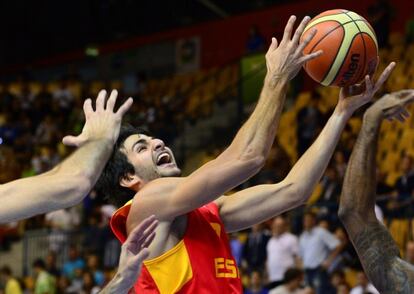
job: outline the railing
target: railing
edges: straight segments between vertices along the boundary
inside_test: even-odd
[[[36,230],[26,231],[23,237],[23,271],[24,275],[32,275],[32,265],[35,260],[39,258],[45,261],[48,254],[52,251],[56,254],[56,264],[57,268],[62,268],[63,264],[69,259],[69,250],[71,246],[75,246],[80,253],[90,252],[91,253],[97,253],[102,262],[103,266],[108,267],[115,267],[118,263],[120,251],[120,243],[111,235],[104,236],[100,239],[95,241],[100,244],[102,249],[97,252],[95,247],[89,246],[88,241],[89,236],[86,232],[78,231],[69,231],[40,229],[42,230]]]

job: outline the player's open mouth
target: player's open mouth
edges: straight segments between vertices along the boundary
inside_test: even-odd
[[[172,157],[166,152],[159,154],[156,162],[157,166],[167,166],[171,164],[172,162]]]

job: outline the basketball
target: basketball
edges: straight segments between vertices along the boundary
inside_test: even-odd
[[[368,21],[356,13],[351,11],[340,9],[336,9],[323,12],[312,19],[306,27],[301,37],[302,41],[313,29],[317,29],[317,33],[311,41],[305,48],[303,52],[305,55],[322,49],[323,54],[317,58],[309,61],[304,65],[304,69],[312,79],[325,86],[336,86],[343,87],[355,84],[363,80],[366,74],[373,74],[378,63],[378,46],[375,33]]]

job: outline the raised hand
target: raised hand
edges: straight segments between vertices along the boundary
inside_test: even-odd
[[[150,255],[147,247],[151,244],[155,236],[155,230],[159,222],[156,220],[154,214],[146,219],[130,233],[127,239],[122,246],[118,270],[114,278],[109,283],[99,294],[105,294],[114,293],[121,294],[134,293],[133,288],[138,278],[141,271],[143,261]]]
[[[297,17],[291,15],[285,28],[283,37],[279,45],[276,38],[272,38],[272,42],[266,54],[266,61],[268,76],[272,81],[276,81],[280,79],[284,79],[288,81],[295,77],[303,65],[306,62],[317,57],[322,54],[322,50],[306,55],[303,54],[303,50],[316,34],[316,30],[314,28],[306,38],[300,43],[300,38],[307,24],[310,20],[310,17],[306,16],[300,24],[292,37],[292,31]]]
[[[122,246],[119,265],[117,273],[122,278],[121,280],[122,288],[128,289],[132,288],[138,278],[139,274],[141,271],[143,261],[149,256],[149,251],[147,247],[151,244],[155,236],[155,230],[159,222],[155,218],[155,216],[151,216],[147,218],[129,234],[128,238]]]
[[[96,101],[96,109],[94,110],[92,106],[92,102],[90,98],[85,100],[83,108],[86,120],[81,134],[77,136],[67,136],[62,139],[63,143],[68,146],[74,146],[79,147],[90,141],[101,140],[108,140],[113,144],[115,143],[119,135],[120,128],[122,119],[124,115],[133,103],[133,101],[131,97],[126,100],[115,113],[114,108],[118,94],[117,90],[113,90],[110,95],[108,100],[106,101],[107,94],[105,90],[101,90],[98,95]]]
[[[414,89],[408,89],[387,94],[382,97],[374,104],[367,110],[367,115],[378,117],[385,118],[391,121],[394,119],[404,122],[406,118],[410,115],[406,108],[408,105],[414,101]]]
[[[338,102],[337,109],[340,111],[345,111],[351,114],[359,108],[369,102],[372,101],[373,97],[385,82],[388,78],[395,67],[395,62],[391,62],[384,70],[381,74],[377,81],[374,84],[372,79],[367,75],[363,83],[347,87],[341,89]]]

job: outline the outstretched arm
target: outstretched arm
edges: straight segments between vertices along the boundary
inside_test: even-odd
[[[339,210],[339,216],[344,225],[357,252],[368,277],[380,293],[413,293],[414,287],[414,267],[405,262],[399,258],[399,249],[387,230],[376,218],[374,209],[376,194],[375,162],[380,126],[383,118],[396,119],[403,121],[408,114],[404,107],[408,103],[414,99],[414,91],[404,91],[387,94],[367,110],[364,116],[361,130],[350,159],[345,176]]]
[[[166,178],[150,182],[140,192],[140,197],[135,197],[131,211],[138,207],[137,213],[138,219],[129,218],[129,228],[133,227],[146,215],[155,214],[160,221],[165,220],[169,221],[180,215],[184,214],[216,199],[224,193],[253,176],[263,165],[273,142],[283,106],[288,81],[294,77],[306,61],[317,57],[322,52],[317,52],[303,56],[303,49],[311,40],[315,32],[300,44],[299,42],[300,36],[310,18],[304,18],[292,38],[293,25],[294,27],[295,17],[291,17],[285,29],[284,35],[280,45],[274,37],[266,55],[267,73],[259,100],[252,114],[236,135],[229,147],[215,159],[204,165],[189,176],[178,181],[176,179]]]
[[[322,176],[327,166],[339,140],[343,129],[354,111],[371,100],[373,96],[388,77],[395,64],[390,64],[384,71],[375,85],[372,85],[370,79],[366,77],[366,88],[364,92],[354,96],[349,96],[349,89],[342,89],[339,100],[334,112],[319,136],[309,149],[305,152],[282,182],[275,184],[255,186],[229,196],[224,196],[219,199],[220,213],[227,230],[232,231],[237,231],[268,219],[288,210],[303,204],[310,196],[315,186]]]
[[[104,166],[112,151],[112,147],[118,136],[122,117],[132,104],[132,99],[128,99],[115,114],[113,110],[117,97],[117,91],[112,91],[105,108],[106,91],[101,91],[96,100],[96,111],[93,110],[91,100],[87,99],[84,104],[84,109],[86,120],[82,133],[78,137],[68,136],[63,139],[64,144],[80,147],[73,154],[60,164],[50,171],[40,175],[11,182],[0,186],[0,222],[3,223],[29,217],[38,214],[71,206],[82,200],[92,188],[96,182]]]

